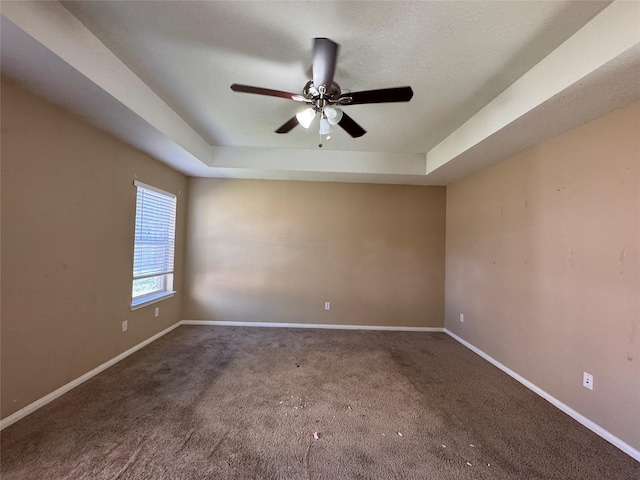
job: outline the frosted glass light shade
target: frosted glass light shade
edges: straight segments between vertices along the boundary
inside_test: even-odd
[[[326,106],[324,110],[325,115],[330,125],[335,125],[339,123],[343,116],[343,111],[338,108],[330,106]]]
[[[296,117],[300,125],[308,129],[316,115],[314,108],[308,108],[298,113],[297,112]]]
[[[321,118],[320,121],[320,125],[319,134],[322,135],[327,135],[331,133],[332,132],[332,128],[330,123],[329,122],[326,118]]]

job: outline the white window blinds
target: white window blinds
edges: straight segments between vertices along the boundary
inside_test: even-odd
[[[174,263],[175,237],[176,207],[176,196],[153,187],[136,181],[137,190],[133,276],[134,280],[148,278],[173,273]]]

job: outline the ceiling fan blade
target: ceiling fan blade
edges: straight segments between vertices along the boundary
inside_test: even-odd
[[[338,49],[339,45],[328,38],[315,38],[313,50],[313,85],[317,90],[321,85],[325,85],[327,92],[331,89],[335,71]]]
[[[296,116],[294,116],[276,130],[276,133],[280,134],[284,134],[289,132],[290,131],[296,126],[299,124],[299,123]]]
[[[299,94],[264,88],[238,84],[232,84],[231,89],[236,92],[256,94],[282,98],[290,99],[298,101],[306,101],[305,97]]]
[[[346,99],[340,103],[345,105],[364,104],[377,103],[406,102],[412,99],[413,93],[411,87],[408,86],[404,87],[400,87],[374,90],[346,93],[341,95],[340,99]],[[351,101],[346,100],[351,97]]]
[[[338,124],[348,133],[354,138],[363,136],[367,132],[363,128],[344,112],[342,118]]]

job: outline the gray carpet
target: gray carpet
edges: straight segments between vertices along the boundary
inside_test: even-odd
[[[182,326],[0,433],[2,479],[507,479],[640,479],[640,464],[444,334],[396,332]]]

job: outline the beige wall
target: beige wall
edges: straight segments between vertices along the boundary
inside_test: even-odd
[[[1,111],[2,130],[1,161],[1,244],[2,279],[1,290],[1,414],[3,418],[56,389],[180,320],[186,196],[187,178],[164,165],[110,137],[60,109],[26,92],[10,81],[3,79]],[[160,318],[154,318],[152,305],[133,312],[129,308],[131,285],[135,200],[133,181],[136,176],[139,180],[176,193],[183,192],[178,198],[176,280],[177,296],[154,305],[160,307]],[[121,322],[128,319],[129,332],[121,332]]]
[[[639,102],[603,117],[447,187],[446,327],[636,449],[640,449],[640,308],[639,257],[640,235],[640,106]],[[594,375],[594,391],[582,387],[583,370]],[[466,315],[464,323],[459,322],[459,313]]]
[[[254,322],[312,323],[443,327],[444,313],[444,262],[445,188],[438,187],[246,180],[191,179],[189,187],[189,225],[188,229],[185,319]],[[324,311],[324,301],[331,301],[331,311]]]
[[[444,326],[634,447],[640,449],[640,190],[640,103],[624,108],[446,188],[439,187],[206,179],[187,178],[3,79],[2,83],[1,248],[1,414],[3,418],[182,319],[270,322],[424,326]],[[135,204],[134,178],[179,194],[176,297],[134,312],[129,310]],[[596,376],[593,393],[580,386],[583,370]],[[129,320],[129,332],[120,332],[123,319]],[[161,317],[153,318],[153,306],[161,306]],[[325,300],[333,302],[330,312],[323,309]],[[445,207],[446,211],[446,283],[445,279]]]

